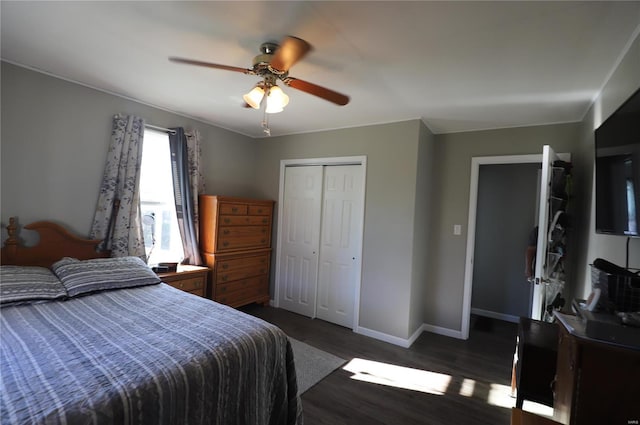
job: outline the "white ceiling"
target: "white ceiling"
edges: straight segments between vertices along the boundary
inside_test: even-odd
[[[258,81],[258,77],[231,72],[170,63],[166,57],[177,56],[248,68],[262,43],[291,35],[306,39],[315,49],[290,70],[290,75],[349,95],[352,101],[344,108],[291,88],[283,88],[291,99],[284,112],[269,116],[273,136],[421,118],[434,133],[441,133],[576,121],[581,119],[640,28],[640,2],[465,2],[331,1],[243,2],[48,2],[0,1],[1,23],[1,59],[130,98],[254,137],[262,137],[262,111],[242,108],[242,95]]]

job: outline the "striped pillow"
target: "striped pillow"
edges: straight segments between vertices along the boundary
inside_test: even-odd
[[[67,297],[67,292],[58,278],[48,269],[43,267],[29,266],[2,265],[0,268],[0,304],[28,302],[43,300],[53,300]]]
[[[74,258],[65,257],[52,265],[52,269],[67,290],[68,295],[72,297],[83,294],[102,290],[134,287],[159,283],[160,279],[139,257],[100,258],[82,261]]]

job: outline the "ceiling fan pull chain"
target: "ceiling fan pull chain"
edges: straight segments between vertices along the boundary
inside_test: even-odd
[[[266,112],[266,107],[267,106],[263,107],[263,116],[262,125],[263,131],[267,136],[271,136],[271,131],[269,125],[269,117],[267,113]],[[264,105],[267,102],[263,102]]]

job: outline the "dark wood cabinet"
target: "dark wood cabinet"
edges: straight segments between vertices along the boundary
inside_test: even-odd
[[[558,351],[558,327],[557,323],[551,323],[525,318],[520,318],[518,329],[518,341],[516,371],[517,389],[516,408],[522,408],[524,399],[544,404],[549,406],[553,406],[552,382],[556,373],[556,366]]]
[[[628,424],[640,422],[640,338],[636,347],[604,341],[588,337],[585,331],[584,322],[573,316],[557,314],[559,321],[559,337],[554,400],[554,418],[561,423],[575,425]]]

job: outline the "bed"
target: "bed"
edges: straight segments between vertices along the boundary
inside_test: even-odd
[[[302,424],[302,411],[297,389],[292,350],[287,337],[279,328],[226,306],[183,292],[157,280],[147,267],[138,266],[133,258],[116,260],[96,251],[97,242],[78,238],[53,222],[40,222],[24,227],[39,232],[40,240],[36,246],[26,247],[20,244],[14,219],[7,228],[8,236],[2,249],[2,306],[0,312],[0,421],[6,424]],[[61,295],[58,282],[64,287]]]

